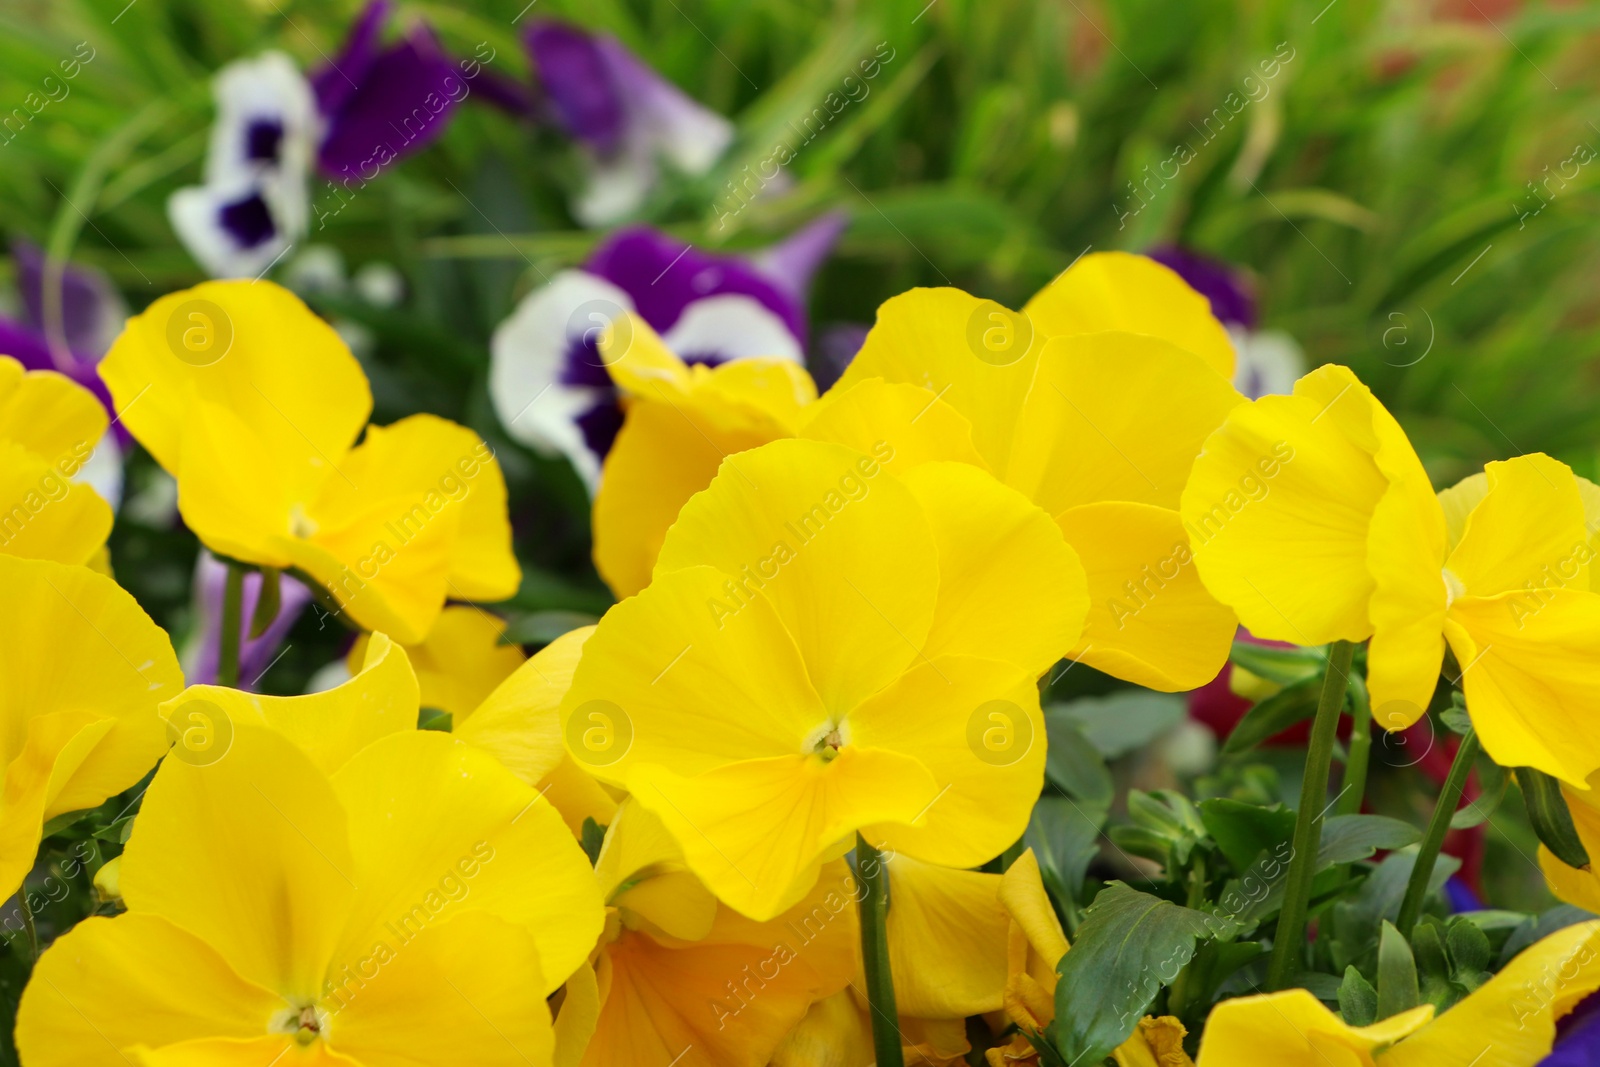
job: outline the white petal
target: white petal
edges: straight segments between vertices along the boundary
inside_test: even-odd
[[[245,155],[246,131],[253,122],[270,121],[278,123],[283,130],[277,170],[302,176],[309,171],[313,153],[322,136],[322,120],[309,84],[292,59],[282,52],[270,51],[252,58],[237,60],[223,67],[214,78],[213,91],[217,109],[206,167],[207,184],[238,182],[242,175],[258,176],[262,166]]]
[[[568,353],[587,331],[603,328],[617,312],[635,310],[629,294],[604,279],[580,270],[565,270],[523,298],[511,315],[497,327],[490,343],[491,356],[490,393],[499,420],[514,439],[547,453],[565,453],[592,487],[597,480],[600,464],[574,420],[592,406],[600,394],[597,390],[560,383]]]
[[[207,185],[178,189],[168,200],[169,219],[178,237],[188,251],[212,276],[220,278],[252,278],[258,276],[290,246],[292,240],[280,222],[272,198],[262,191],[277,230],[273,237],[252,248],[241,248],[232,236],[221,224],[220,213],[224,205],[238,200],[252,191],[249,187],[235,188]]]
[[[722,294],[694,301],[686,307],[675,324],[662,337],[669,349],[681,357],[712,356],[718,362],[753,356],[778,357],[800,362],[804,357],[800,344],[780,318],[754,298],[738,294]]]
[[[1268,394],[1291,394],[1295,381],[1306,371],[1303,350],[1289,334],[1279,330],[1249,331],[1233,326],[1229,331],[1237,356],[1234,384],[1246,397],[1257,398]]]
[[[643,203],[656,182],[659,172],[654,156],[647,144],[625,152],[610,160],[601,160],[591,156],[588,160],[584,187],[571,206],[574,218],[585,227],[594,228],[607,226],[625,219],[634,214]]]
[[[123,486],[123,457],[112,432],[108,430],[102,437],[89,457],[72,478],[74,482],[86,484],[92,488],[116,510],[120,503]]]

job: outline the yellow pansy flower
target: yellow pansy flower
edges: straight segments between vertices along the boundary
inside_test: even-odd
[[[54,371],[25,371],[21,362],[0,354],[0,553],[77,564],[89,564],[102,550],[113,523],[112,507],[89,486],[71,480],[87,461],[107,428],[107,414],[97,398],[83,387]]]
[[[1433,1006],[1426,1004],[1365,1027],[1350,1027],[1306,990],[1297,989],[1224,1001],[1212,1010],[1200,1045],[1199,1067],[1433,1067],[1446,1064],[1470,1064],[1474,1067],[1533,1067],[1552,1051],[1557,1021],[1600,986],[1600,921],[1589,921],[1562,929],[1523,951],[1491,979],[1435,1019]]]
[[[1269,396],[1237,408],[1206,444],[1183,496],[1183,511],[1204,583],[1255,635],[1307,645],[1370,638],[1368,678],[1375,719],[1389,730],[1407,727],[1422,715],[1436,686],[1447,641],[1459,664],[1468,707],[1485,750],[1503,766],[1534,766],[1580,788],[1600,763],[1600,733],[1588,711],[1600,698],[1600,678],[1591,667],[1600,652],[1600,596],[1590,590],[1590,541],[1580,483],[1566,466],[1540,453],[1488,465],[1479,496],[1471,487],[1436,497],[1418,458],[1397,422],[1348,369],[1330,364],[1301,378],[1291,396]]]
[[[1192,689],[1210,680],[1222,666],[1236,629],[1234,615],[1207,592],[1191,565],[1191,548],[1176,509],[1200,444],[1243,399],[1230,384],[1234,350],[1205,300],[1168,269],[1147,258],[1120,253],[1086,255],[1015,313],[955,289],[916,289],[886,301],[859,354],[823,403],[875,379],[917,387],[945,402],[967,424],[965,433],[985,467],[1055,517],[1088,573],[1091,608],[1072,658],[1149,688],[1171,691]]]
[[[0,893],[14,893],[35,863],[44,824],[59,815],[94,807],[138,783],[168,747],[166,730],[155,710],[182,688],[182,675],[168,637],[116,582],[85,568],[0,554],[0,708],[0,723],[4,723],[4,792],[0,807]]]
[[[771,1058],[771,1067],[871,1067],[875,1062],[871,1010],[852,988],[813,1004],[805,1018],[787,1036]],[[971,1048],[964,1019],[927,1020],[901,1015],[896,1019],[905,1067],[953,1067],[964,1062]]]
[[[1007,1044],[986,1051],[989,1067],[1038,1067],[1039,1055],[1028,1035],[1040,1035],[1055,1018],[1055,995],[1060,961],[1070,947],[1045,889],[1033,849],[1026,849],[1004,874],[998,895],[1009,919],[1006,944],[1007,974],[1004,990],[1004,1015],[1017,1029]],[[1119,1067],[1194,1067],[1181,1045],[1186,1032],[1179,1020],[1170,1017],[1144,1017],[1133,1035],[1112,1053]]]
[[[432,415],[413,415],[387,427],[367,426],[372,396],[361,368],[337,334],[291,293],[269,282],[217,281],[165,296],[130,321],[99,366],[131,432],[178,481],[179,509],[185,521],[213,551],[246,563],[301,570],[329,591],[360,625],[414,645],[426,637],[447,598],[493,601],[511,596],[521,575],[511,549],[503,479],[492,451],[473,431]]]
[[[1054,524],[1027,500],[967,463],[931,462],[892,474],[895,447],[884,439],[871,455],[829,442],[785,439],[729,458],[708,488],[688,502],[666,538],[650,587],[609,610],[589,640],[561,708],[567,745],[597,778],[625,788],[665,822],[684,850],[687,864],[725,903],[756,920],[771,919],[808,891],[824,862],[847,851],[857,831],[907,856],[955,867],[979,866],[1020,836],[1042,783],[1044,741],[1036,680],[1074,642],[1084,603],[1082,570]]]
[[[568,753],[561,734],[560,704],[568,689],[585,644],[595,627],[587,626],[565,633],[518,667],[479,704],[466,714],[453,717],[453,735],[492,754],[524,782],[538,789],[557,810],[575,835],[581,834],[584,821],[591,818],[602,827],[610,824],[617,808],[617,800]]]
[[[499,642],[507,624],[503,619],[470,605],[446,606],[423,641],[405,648],[419,685],[421,706],[464,717],[480,704],[502,681],[516,670],[527,658],[518,645]],[[359,636],[346,657],[351,672],[359,670],[366,653],[368,635]]]
[[[430,1062],[544,1066],[551,1062],[552,1038],[545,998],[582,964],[602,924],[599,894],[586,859],[549,806],[486,755],[439,732],[402,732],[365,746],[330,776],[284,735],[255,725],[239,725],[227,755],[205,766],[168,759],[154,777],[122,859],[119,888],[128,911],[114,918],[90,917],[44,952],[21,999],[17,1044],[29,1064],[118,1067],[135,1061],[159,1067],[224,1062],[323,1064]]]
[[[594,558],[598,571],[619,598],[630,596],[647,584],[665,533],[688,498],[708,485],[725,457],[793,434],[800,411],[816,397],[815,386],[806,371],[792,359],[743,358],[712,367],[686,364],[672,353],[641,317],[625,313],[602,337],[602,357],[614,382],[623,393],[627,417],[606,459],[593,508]]]
[[[842,860],[833,860],[805,898],[769,922],[752,922],[721,904],[684,865],[677,844],[653,815],[630,800],[618,810],[598,859],[596,872],[609,905],[607,925],[594,961],[597,1002],[593,1030],[577,1063],[585,1067],[631,1067],[636,1064],[677,1062],[686,1067],[760,1067],[815,1001],[845,988],[853,969],[853,948],[858,938],[852,877]]]

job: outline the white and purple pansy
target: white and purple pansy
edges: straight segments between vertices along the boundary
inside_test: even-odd
[[[68,263],[62,266],[58,283],[59,298],[46,307],[46,257],[44,251],[27,241],[13,241],[12,250],[19,300],[15,315],[0,314],[0,354],[17,359],[26,370],[58,371],[96,395],[113,420],[115,415],[110,395],[95,366],[125,324],[127,308],[108,278],[97,269]],[[115,508],[120,501],[123,478],[119,440],[124,445],[128,439],[120,423],[115,421],[72,480],[90,485]],[[52,316],[57,320],[54,328],[46,325]]]
[[[202,185],[178,190],[169,201],[169,214],[180,239],[207,271],[218,278],[259,276],[307,233],[312,215],[308,184],[314,165],[329,179],[327,205],[317,210],[319,225],[339,210],[355,190],[377,177],[388,165],[428,146],[442,134],[455,108],[471,93],[471,86],[493,54],[458,62],[449,57],[426,22],[415,22],[393,43],[382,42],[394,6],[387,0],[371,0],[353,26],[337,56],[308,80],[287,55],[275,51],[229,64],[214,79],[216,114]]]
[[[712,365],[754,356],[783,358],[803,364],[807,344],[806,301],[810,278],[831,249],[846,221],[838,214],[820,218],[777,245],[749,257],[715,255],[649,228],[625,228],[602,242],[582,269],[563,270],[526,295],[492,336],[490,390],[499,419],[513,438],[542,452],[566,455],[591,488],[597,485],[603,461],[623,421],[619,396],[596,349],[599,335],[621,311],[636,313],[661,335],[666,346],[685,362]]]
[[[1227,330],[1233,342],[1237,357],[1234,384],[1245,396],[1254,399],[1270,394],[1287,394],[1306,369],[1304,353],[1291,336],[1282,330],[1257,330],[1257,303],[1252,282],[1244,272],[1224,262],[1176,247],[1163,247],[1147,253],[1151,258],[1175,271],[1195,290],[1208,298],[1214,314]]]
[[[615,38],[554,20],[535,20],[523,34],[542,90],[542,104],[550,119],[583,148],[587,172],[584,188],[573,198],[572,215],[585,226],[603,226],[625,219],[637,211],[660,180],[662,163],[693,177],[707,173],[733,140],[734,128],[726,118],[704,107],[647,66]]]

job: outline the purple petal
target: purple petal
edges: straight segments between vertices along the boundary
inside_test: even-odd
[[[1232,323],[1253,329],[1256,323],[1256,301],[1249,281],[1242,272],[1224,262],[1175,247],[1162,247],[1147,253],[1149,257],[1175,271],[1194,289],[1209,299],[1213,314],[1224,324]]]
[[[261,589],[262,575],[253,571],[245,576],[242,597],[239,688],[248,690],[271,665],[288,631],[311,599],[311,593],[296,580],[280,574],[280,611],[261,637],[250,639],[249,630]],[[185,672],[189,684],[216,684],[222,628],[221,624],[227,567],[207,552],[202,552],[197,567],[195,585],[198,622],[196,642],[192,647],[192,666]]]
[[[392,11],[390,0],[371,0],[351,29],[339,54],[328,67],[314,74],[310,79],[320,111],[325,115],[333,115],[342,109],[364,82],[379,56],[381,35]]]
[[[1569,1014],[1558,1020],[1555,1046],[1551,1054],[1539,1062],[1539,1067],[1600,1067],[1600,993],[1592,993],[1581,1001]]]
[[[796,303],[804,306],[808,298],[811,280],[817,270],[830,254],[849,222],[848,215],[842,211],[832,211],[821,216],[782,241],[748,257],[754,265],[787,292]]]
[[[564,22],[538,19],[523,32],[538,78],[557,120],[570,137],[583,142],[602,155],[611,155],[620,145],[625,123],[625,105],[618,87],[613,81],[610,67],[595,37]]]
[[[63,327],[68,348],[80,358],[91,362],[103,354],[122,326],[123,311],[120,299],[106,276],[97,270],[68,263],[61,277]],[[13,257],[17,268],[17,282],[29,323],[38,330],[43,330],[44,320],[42,292],[45,257],[44,250],[23,239],[12,242]]]
[[[467,82],[441,49],[431,30],[419,26],[406,41],[381,53],[339,109],[328,114],[328,129],[319,154],[319,166],[332,176],[371,179],[377,169],[424,148],[442,134],[452,110],[467,93]]]
[[[750,262],[738,257],[715,255],[645,226],[618,230],[597,248],[584,269],[610,281],[632,296],[639,313],[658,333],[668,331],[691,302],[710,296],[729,293],[748,296],[767,308],[782,321],[803,347],[807,335],[803,304]]]
[[[487,102],[512,115],[527,116],[535,112],[537,94],[533,88],[513,78],[482,67],[473,81],[473,89]]]

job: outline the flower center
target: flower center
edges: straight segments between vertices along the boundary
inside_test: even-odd
[[[1442,568],[1442,574],[1447,596],[1447,608],[1459,598],[1465,595],[1467,591],[1462,580],[1448,568]]]
[[[316,533],[319,525],[306,514],[302,505],[296,504],[291,508],[290,517],[290,531],[292,536],[301,539],[308,539]]]
[[[312,1041],[325,1036],[327,1017],[313,1002],[297,1006],[289,1006],[278,1012],[269,1023],[269,1032],[291,1034],[299,1045],[309,1045]]]
[[[836,723],[831,722],[821,725],[808,736],[802,747],[803,752],[819,755],[824,762],[830,762],[838,756],[840,749],[849,744],[849,733],[847,724],[843,721]]]

